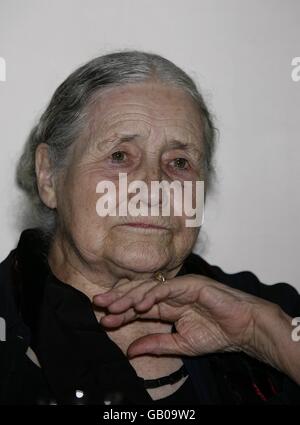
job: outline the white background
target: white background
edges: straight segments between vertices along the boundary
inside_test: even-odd
[[[300,230],[299,222],[300,204],[299,178],[300,174],[300,84],[291,80],[291,62],[293,57],[300,56],[300,1],[293,0],[108,0],[0,0],[0,56],[5,58],[7,67],[7,82],[0,82],[0,191],[1,197],[0,220],[1,225],[0,260],[15,246],[20,231],[18,224],[22,208],[20,197],[14,183],[14,169],[29,130],[37,119],[57,86],[73,70],[91,58],[113,50],[125,48],[141,49],[161,54],[173,61],[195,77],[216,117],[220,134],[217,157],[218,187],[207,204],[205,222],[197,249],[205,259],[231,273],[243,270],[251,270],[264,282],[270,284],[281,281],[289,282],[300,290],[299,248]]]

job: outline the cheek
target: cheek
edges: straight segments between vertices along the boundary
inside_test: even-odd
[[[68,223],[68,226],[77,232],[86,232],[90,229],[99,232],[101,228],[105,229],[107,226],[108,217],[99,217],[96,210],[96,205],[100,195],[96,193],[97,182],[101,180],[99,176],[95,175],[81,174],[76,174],[65,179],[60,191],[61,195],[60,194],[57,210],[58,208],[58,215],[64,219],[64,221]]]
[[[194,245],[197,239],[200,229],[199,227],[187,227],[186,225],[186,221],[187,217],[185,216],[181,216],[183,217],[176,217],[174,218],[178,220],[177,223],[177,230],[174,235],[174,245],[178,248],[180,248],[184,250],[187,249],[187,250],[191,249]]]
[[[91,187],[86,188],[84,186],[76,188],[70,198],[70,204],[67,206],[68,210],[65,214],[66,218],[65,226],[67,227],[75,245],[83,257],[92,261],[96,260],[103,252],[110,243],[110,233],[112,225],[112,217],[99,217],[96,211],[96,203],[98,196]]]

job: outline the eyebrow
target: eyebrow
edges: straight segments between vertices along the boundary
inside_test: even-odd
[[[127,134],[129,135],[123,134],[115,134],[115,135],[105,139],[98,142],[97,141],[97,146],[99,150],[102,150],[105,146],[109,145],[114,146],[116,143],[116,145],[122,142],[126,142],[131,141],[135,139],[140,136],[137,134]]]
[[[139,135],[137,134],[131,134],[125,135],[127,134],[119,134],[112,137],[110,138],[102,141],[103,144],[110,143],[119,142],[117,143],[123,142],[132,141],[139,137]]]
[[[200,159],[202,155],[202,151],[199,144],[199,148],[194,145],[190,143],[186,143],[179,140],[174,139],[167,144],[166,148],[176,149],[180,149],[191,152],[192,153],[197,156],[197,160],[201,160]]]
[[[200,146],[199,147],[199,148],[190,143],[186,143],[176,139],[172,139],[165,147],[167,149],[180,149],[191,152],[198,156],[198,160],[201,155],[202,153]],[[114,137],[104,140],[103,140],[101,144],[108,144],[113,143],[130,142],[135,140],[141,136],[138,134],[119,134]]]
[[[188,143],[185,143],[181,141],[175,139],[171,141],[167,144],[168,149],[169,148],[177,149],[190,150],[195,150],[199,151],[194,146]]]
[[[140,136],[137,134],[130,134],[126,135],[120,135],[118,138],[119,141],[122,142],[129,142],[134,140],[138,138]]]

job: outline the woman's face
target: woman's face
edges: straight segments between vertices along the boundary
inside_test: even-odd
[[[104,180],[114,182],[118,195],[119,182],[119,173],[126,173],[128,184],[135,180],[143,180],[150,190],[151,181],[190,181],[203,180],[201,168],[202,144],[202,129],[198,111],[191,98],[180,89],[152,82],[126,85],[105,90],[90,109],[89,136],[81,138],[74,146],[68,166],[56,189],[56,205],[64,235],[69,241],[74,250],[86,264],[97,269],[104,263],[121,270],[126,270],[136,273],[153,272],[159,269],[171,270],[180,264],[193,247],[199,232],[199,227],[187,227],[185,222],[187,218],[183,210],[182,216],[150,216],[150,209],[148,217],[116,216],[99,217],[96,210],[96,203],[102,195],[96,192],[97,183]],[[141,227],[125,224],[137,222],[162,226],[162,228]],[[135,195],[129,194],[128,200]]]

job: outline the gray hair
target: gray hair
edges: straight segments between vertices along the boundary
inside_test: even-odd
[[[41,201],[38,190],[35,168],[35,152],[38,145],[45,142],[48,146],[50,159],[55,173],[65,166],[70,146],[77,140],[87,125],[87,109],[94,97],[107,87],[112,87],[126,84],[144,82],[148,80],[156,80],[163,83],[181,88],[193,98],[199,109],[199,116],[202,122],[203,130],[204,159],[203,161],[206,191],[210,188],[214,174],[213,155],[215,148],[216,132],[211,115],[195,83],[185,72],[170,61],[158,55],[139,51],[122,51],[98,57],[85,64],[73,72],[56,90],[45,111],[29,135],[24,150],[17,167],[16,180],[19,187],[26,193],[30,207],[30,214],[35,225],[43,230],[47,234],[53,234],[56,224],[56,211],[49,208]]]

